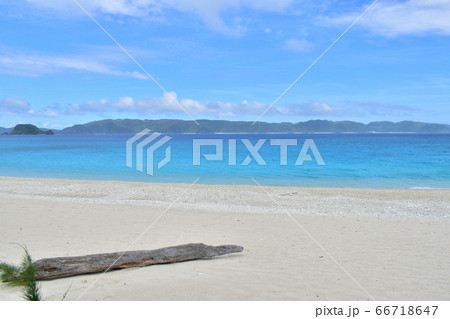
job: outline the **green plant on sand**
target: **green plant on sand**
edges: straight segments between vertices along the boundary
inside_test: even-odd
[[[0,281],[8,286],[13,287],[22,287],[23,291],[24,299],[30,301],[40,301],[42,298],[40,293],[39,286],[37,282],[35,277],[37,269],[28,251],[25,247],[21,247],[24,249],[24,256],[20,265],[17,266],[2,262],[0,264]]]

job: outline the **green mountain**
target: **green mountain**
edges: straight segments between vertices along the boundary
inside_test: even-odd
[[[19,124],[14,127],[14,129],[8,134],[13,135],[50,135],[54,134],[54,132],[50,130],[42,130],[35,126],[30,124]]]
[[[63,129],[60,133],[65,134],[131,134],[139,132],[146,128],[163,133],[291,133],[295,132],[312,133],[324,132],[339,133],[351,132],[354,133],[367,133],[371,132],[384,133],[390,132],[441,133],[450,133],[450,125],[444,124],[435,124],[409,121],[405,121],[396,123],[392,122],[373,122],[366,124],[350,121],[341,121],[313,120],[295,123],[276,123],[258,122],[253,125],[250,121],[201,120],[196,121],[201,125],[196,125],[193,121],[175,120],[164,119],[157,120],[120,119],[114,120],[109,119],[77,125]]]

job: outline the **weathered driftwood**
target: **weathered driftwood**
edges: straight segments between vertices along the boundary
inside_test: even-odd
[[[78,275],[97,273],[117,269],[148,266],[158,264],[162,264],[180,262],[204,258],[211,258],[217,256],[244,251],[242,246],[234,245],[210,246],[200,243],[193,243],[183,245],[175,246],[152,250],[146,250],[97,254],[82,256],[49,258],[37,260],[35,264],[37,268],[36,280],[45,280]]]

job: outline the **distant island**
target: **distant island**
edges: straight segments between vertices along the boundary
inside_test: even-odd
[[[4,132],[1,134],[6,135],[52,135],[55,133],[51,130],[42,130],[35,126],[31,124],[18,124],[8,133],[9,132]]]
[[[166,119],[156,120],[120,119],[112,120],[105,120],[90,122],[85,124],[75,125],[64,129],[57,133],[66,134],[130,134],[137,133],[146,128],[163,133],[295,133],[299,132],[304,133],[319,133],[323,132],[332,133],[378,133],[399,132],[404,133],[408,132],[421,133],[450,133],[450,125],[425,123],[420,122],[406,121],[396,123],[387,121],[381,122],[373,122],[366,124],[350,121],[309,120],[304,122],[292,123],[287,122],[279,123],[256,122],[253,126],[251,121],[202,120],[197,120],[199,126],[192,121]]]
[[[202,120],[197,120],[199,126],[192,121],[179,120],[173,119],[146,120],[134,119],[107,119],[105,120],[95,121],[84,124],[79,124],[59,130],[47,131],[38,128],[32,125],[18,125],[14,129],[0,128],[0,133],[4,132],[12,134],[54,134],[134,134],[139,132],[146,128],[163,133],[450,133],[450,125],[446,124],[437,124],[411,121],[393,122],[386,121],[372,122],[367,124],[351,121],[312,120],[294,123],[286,122],[278,123],[258,122],[253,125],[251,121]]]

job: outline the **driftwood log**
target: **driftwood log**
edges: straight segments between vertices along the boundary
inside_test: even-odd
[[[46,280],[78,275],[85,274],[99,273],[111,270],[135,267],[141,267],[159,264],[173,263],[205,258],[209,258],[232,253],[242,252],[244,247],[234,245],[210,246],[200,243],[193,243],[182,245],[169,247],[152,250],[145,250],[120,252],[69,257],[61,257],[41,259],[35,262],[37,269],[36,280]]]

